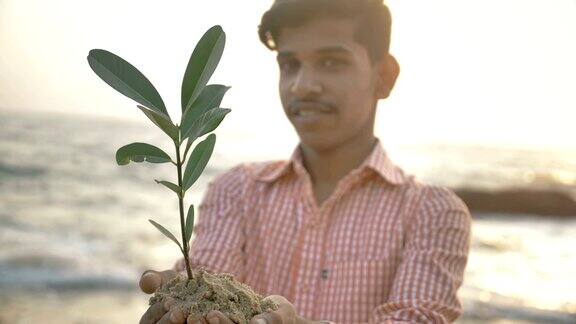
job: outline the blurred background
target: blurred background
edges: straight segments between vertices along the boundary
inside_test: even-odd
[[[152,143],[171,151],[170,141],[136,108],[135,103],[104,84],[90,69],[85,58],[91,48],[102,48],[116,53],[140,69],[159,90],[174,121],[180,118],[180,86],[188,59],[201,35],[212,25],[221,24],[229,37],[223,58],[211,82],[232,86],[222,105],[234,109],[217,131],[219,140],[209,167],[186,202],[198,204],[210,178],[241,162],[288,158],[297,143],[297,136],[285,118],[277,94],[277,68],[274,55],[259,43],[256,32],[260,17],[273,1],[173,1],[159,5],[157,1],[102,0],[97,2],[65,0],[0,0],[0,323],[136,323],[146,308],[148,298],[138,291],[137,282],[142,270],[171,268],[179,252],[146,221],[149,217],[173,229],[178,228],[177,199],[152,179],[175,180],[175,171],[169,165],[131,164],[120,168],[113,158],[118,147],[135,141]],[[394,16],[392,50],[403,70],[391,98],[380,103],[376,131],[393,161],[421,180],[451,187],[467,202],[474,216],[472,249],[461,295],[466,311],[459,323],[576,323],[576,0],[387,0]]]

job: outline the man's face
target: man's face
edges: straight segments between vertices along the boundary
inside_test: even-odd
[[[301,143],[315,149],[330,149],[355,139],[372,139],[378,88],[378,71],[371,61],[367,49],[354,39],[355,26],[353,21],[327,18],[314,21],[298,27],[282,29],[277,40],[278,60],[280,71],[279,90],[284,111],[298,133]]]

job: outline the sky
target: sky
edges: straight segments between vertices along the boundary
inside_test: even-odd
[[[576,0],[387,0],[393,16],[392,52],[400,62],[401,73],[391,98],[380,102],[376,125],[376,134],[389,145],[440,143],[538,148],[576,148]],[[232,86],[222,105],[234,110],[222,125],[223,132],[244,138],[255,145],[274,140],[291,144],[298,139],[283,113],[278,96],[277,83],[278,73],[274,54],[259,43],[256,31],[261,15],[272,4],[271,0],[164,1],[104,0],[96,2],[72,0],[0,0],[0,109],[15,109],[33,114],[39,110],[147,121],[131,100],[122,96],[102,82],[89,68],[86,57],[91,48],[101,48],[114,52],[133,64],[149,78],[161,94],[173,119],[178,120],[180,109],[180,86],[187,62],[196,42],[209,27],[220,23],[227,34],[227,43],[223,58],[211,81]]]

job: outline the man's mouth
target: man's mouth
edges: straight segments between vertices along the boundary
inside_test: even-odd
[[[296,101],[290,105],[290,113],[295,116],[312,116],[322,114],[326,114],[334,112],[336,110],[330,104],[313,101]]]

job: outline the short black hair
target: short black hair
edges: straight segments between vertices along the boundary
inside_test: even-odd
[[[353,20],[357,26],[355,37],[356,41],[367,49],[372,62],[376,62],[389,52],[391,33],[391,15],[389,10],[382,0],[276,0],[270,9],[262,16],[261,23],[258,29],[259,37],[263,44],[271,50],[277,50],[276,40],[281,29],[285,27],[294,27],[302,25],[316,18],[340,18]]]

